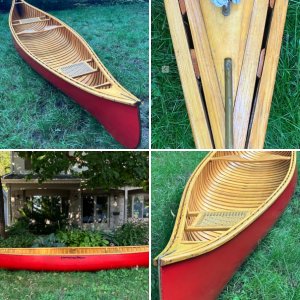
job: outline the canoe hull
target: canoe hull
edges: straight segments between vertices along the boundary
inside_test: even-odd
[[[160,280],[161,300],[170,300],[192,299],[211,300],[216,299],[226,284],[246,258],[255,248],[261,239],[265,236],[275,223],[288,204],[292,196],[296,186],[297,178],[297,171],[295,171],[291,181],[283,192],[268,210],[247,228],[234,238],[220,247],[212,251],[198,257],[161,267],[160,272]]]
[[[37,72],[48,81],[74,100],[97,119],[105,128],[118,142],[126,147],[131,149],[135,148],[139,145],[141,136],[139,108],[138,106],[131,106],[105,99],[85,91],[57,76],[35,60],[22,49],[13,37],[14,44],[16,49],[22,58]]]
[[[0,269],[17,270],[40,271],[70,272],[75,271],[95,271],[121,268],[148,267],[149,261],[149,252],[140,252],[136,253],[113,254],[91,255],[22,255],[0,254]]]

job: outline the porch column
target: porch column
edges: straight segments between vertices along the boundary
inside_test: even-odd
[[[11,187],[12,186],[8,185],[7,201],[7,225],[10,226],[12,221],[11,216]]]
[[[128,198],[128,188],[129,187],[125,186],[124,193],[124,223],[127,222],[128,215],[127,214]]]

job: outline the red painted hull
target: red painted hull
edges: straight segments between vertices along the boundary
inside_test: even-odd
[[[0,269],[17,270],[40,271],[70,272],[73,271],[95,271],[121,268],[148,267],[149,263],[149,252],[141,252],[137,253],[114,254],[96,255],[22,255],[0,254]]]
[[[48,81],[67,95],[73,99],[96,118],[116,140],[127,148],[135,148],[139,145],[141,132],[140,127],[139,106],[131,106],[108,100],[89,93],[77,87],[52,73],[42,65],[37,62],[22,49],[14,39],[14,44],[18,52],[23,59],[36,71]]]
[[[285,190],[277,200],[268,210],[246,229],[233,239],[220,247],[210,252],[195,258],[161,267],[161,290],[162,300],[200,300],[211,300],[216,299],[224,287],[248,255],[254,250],[258,243],[269,231],[283,212],[292,196],[297,182],[297,172],[295,171],[293,178]]]

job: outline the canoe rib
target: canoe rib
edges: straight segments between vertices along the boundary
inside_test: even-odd
[[[292,196],[297,179],[296,162],[296,153],[288,151],[266,152],[233,151],[229,152],[222,151],[209,154],[196,169],[189,180],[183,194],[172,235],[168,244],[161,254],[155,259],[154,263],[159,265],[162,299],[189,299],[205,299],[215,299],[223,286],[229,280],[233,273],[277,220]],[[228,254],[231,260],[227,261],[223,258]],[[182,296],[187,290],[192,290],[188,295]],[[182,282],[182,276],[190,279]],[[172,292],[175,285],[177,293]],[[211,264],[212,271],[207,271]],[[236,249],[229,246],[234,244]],[[243,245],[237,246],[242,241]],[[239,247],[243,249],[239,252]]]
[[[140,127],[139,108],[140,100],[133,95],[121,86],[102,64],[94,52],[84,40],[73,30],[65,24],[56,18],[46,13],[23,1],[15,5],[15,0],[13,0],[9,20],[10,27],[15,46],[20,55],[27,63],[47,80],[65,93],[77,102],[94,116],[110,133],[116,140],[128,148],[136,148],[140,141]],[[72,76],[67,72],[60,72],[67,65],[75,67],[79,63],[82,70]]]

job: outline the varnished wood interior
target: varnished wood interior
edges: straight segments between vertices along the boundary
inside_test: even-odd
[[[233,124],[233,149],[242,149],[246,148],[257,149],[263,148],[265,136],[272,99],[273,91],[285,20],[288,1],[280,0],[273,2],[266,0],[254,0],[242,1],[237,5],[232,5],[230,16],[224,17],[220,8],[215,6],[212,1],[186,0],[164,0],[169,26],[186,103],[196,147],[204,149],[225,149],[225,124],[229,123],[225,118],[225,87],[224,64],[225,58],[232,58],[232,84],[234,108],[233,115],[230,120]]]
[[[265,152],[253,151],[244,152],[232,151],[222,151],[212,153],[200,164],[188,182],[182,198],[172,236],[168,245],[159,257],[163,264],[168,264],[202,254],[222,245],[247,227],[272,205],[282,190],[290,181],[294,173],[296,164],[296,156],[294,152],[286,151]]]
[[[103,97],[107,99],[130,105],[135,105],[140,101],[120,85],[102,64],[96,55],[84,40],[74,31],[64,23],[52,16],[28,4],[24,1],[18,1],[13,5],[10,16],[10,24],[12,32],[17,42],[24,48],[27,53],[44,66],[61,77],[87,90],[92,93]]]
[[[52,255],[64,255],[68,256],[79,255],[95,255],[116,254],[120,254],[146,252],[150,251],[148,246],[120,246],[118,247],[114,246],[112,247],[72,247],[50,248],[0,248],[0,254],[15,255],[43,255],[47,256]]]

